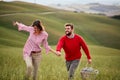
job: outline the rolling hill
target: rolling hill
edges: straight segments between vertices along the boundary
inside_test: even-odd
[[[82,13],[76,13],[68,11],[56,9],[41,5],[23,2],[2,2],[1,0],[0,5],[0,43],[0,47],[5,47],[9,46],[14,47],[23,47],[28,35],[28,33],[24,32],[18,32],[16,28],[12,26],[12,21],[18,21],[23,23],[27,25],[31,25],[34,20],[39,19],[43,22],[43,26],[44,25],[46,30],[49,34],[49,36],[48,40],[50,45],[55,45],[60,37],[60,36],[64,35],[64,24],[69,22],[74,24],[75,28],[75,32],[80,35],[83,36],[89,45],[96,45],[120,49],[120,25],[119,20],[116,20],[105,16],[99,15],[88,14]]]
[[[82,4],[76,3],[78,4],[74,3],[72,4],[65,5],[57,4],[50,4],[49,6],[60,9],[68,10],[76,12],[79,12],[77,13],[81,12],[95,14],[99,14],[103,15],[110,16],[120,15],[120,6],[118,5],[111,5],[113,4],[110,5],[98,3],[92,3],[86,4]]]
[[[15,28],[12,24],[13,21],[18,21],[27,25],[31,25],[34,20],[38,19],[42,21],[45,28],[49,35],[48,40],[49,43],[52,48],[55,49],[55,46],[60,36],[64,35],[64,24],[68,22],[73,23],[75,27],[75,33],[76,33],[84,37],[84,38],[87,42],[92,58],[92,67],[99,70],[99,74],[97,75],[96,80],[120,80],[120,59],[120,41],[120,24],[119,20],[100,15],[87,14],[83,13],[76,13],[68,11],[51,8],[50,8],[46,6],[35,4],[23,2],[1,2],[0,0],[0,52],[0,80],[23,80],[25,72],[26,66],[23,59],[22,54],[22,50],[25,42],[29,34],[25,32],[19,32],[16,27]],[[40,67],[38,73],[38,80],[67,80],[67,73],[66,68],[64,63],[63,54],[59,58],[55,55],[50,52],[52,54],[45,54],[45,50],[43,48],[42,55],[42,59]],[[84,67],[85,67],[87,60],[85,54],[83,54],[80,65],[76,71],[75,78],[75,80],[82,80],[80,74],[80,70]],[[63,50],[62,53],[64,53]]]

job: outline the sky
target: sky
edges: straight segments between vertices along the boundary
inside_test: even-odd
[[[54,4],[69,4],[76,3],[85,4],[92,3],[96,3],[109,4],[107,5],[112,4],[119,4],[120,6],[120,0],[15,0],[18,1],[22,1],[36,3],[45,5]],[[3,0],[6,1],[16,1],[14,0]]]

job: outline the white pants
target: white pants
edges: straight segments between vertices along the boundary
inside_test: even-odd
[[[27,67],[26,76],[26,77],[28,80],[31,75],[33,72],[33,80],[36,80],[37,79],[37,75],[39,64],[41,60],[41,54],[39,53],[31,53],[31,55],[30,56],[26,56],[25,61]]]

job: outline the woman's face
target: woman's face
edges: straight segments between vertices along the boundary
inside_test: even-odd
[[[34,30],[35,32],[39,32],[41,30],[36,26],[34,26]]]

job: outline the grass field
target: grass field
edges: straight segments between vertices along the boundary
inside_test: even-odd
[[[22,49],[26,40],[28,36],[28,33],[24,32],[19,32],[16,27],[13,27],[12,22],[13,21],[19,21],[27,25],[31,25],[34,20],[38,19],[42,20],[43,24],[45,27],[49,35],[48,41],[51,46],[55,49],[55,46],[58,40],[64,33],[64,25],[66,22],[70,22],[75,24],[75,33],[76,33],[84,37],[89,47],[93,62],[92,63],[92,67],[99,70],[99,75],[98,75],[96,80],[120,80],[120,50],[120,24],[119,20],[116,20],[105,16],[81,13],[77,13],[60,10],[55,9],[40,5],[35,5],[30,3],[20,2],[0,2],[0,52],[0,80],[22,80],[25,73],[26,67],[22,57]],[[47,55],[43,48],[42,61],[40,67],[39,66],[38,80],[67,80],[67,73],[65,65],[64,55],[64,51],[63,53],[61,57],[58,57],[52,53]],[[86,65],[87,61],[86,57],[83,52],[83,58],[82,56],[81,62],[77,70],[76,69],[75,80],[81,80],[80,71]]]
[[[120,80],[120,68],[119,70],[120,64],[120,59],[119,61],[120,55],[120,50],[103,47],[95,46],[89,46],[91,53],[93,61],[92,66],[94,68],[99,70],[99,75],[98,75],[96,80]],[[4,48],[0,48],[1,53],[0,58],[0,80],[22,80],[25,73],[25,71],[26,67],[24,62],[22,58],[22,48],[8,47],[10,48],[5,47]],[[51,53],[47,55],[47,54],[44,53],[44,49],[43,48],[42,60],[39,68],[38,79],[39,80],[67,80],[67,73],[64,59],[64,55],[63,53],[61,57],[59,57]],[[76,71],[75,78],[75,80],[81,80],[80,71],[83,67],[85,67],[87,60],[86,61],[86,56],[83,54],[80,65]],[[54,45],[53,48],[55,49]]]

